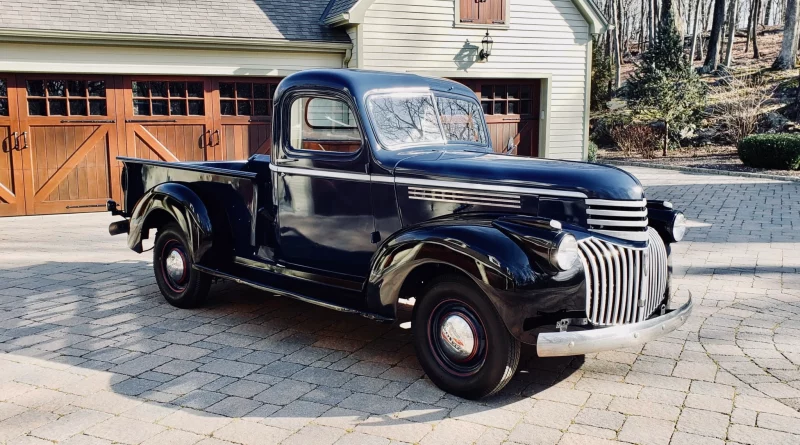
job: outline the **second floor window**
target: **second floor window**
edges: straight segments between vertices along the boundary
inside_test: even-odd
[[[506,24],[506,19],[507,0],[456,0],[459,4],[460,15],[459,22],[463,24],[477,24],[500,25]]]

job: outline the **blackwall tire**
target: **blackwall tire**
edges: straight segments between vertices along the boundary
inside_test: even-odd
[[[154,273],[158,287],[169,304],[179,308],[195,308],[200,306],[204,303],[211,284],[211,277],[192,268],[192,261],[185,233],[175,224],[169,224],[158,229],[154,247],[153,262]]]
[[[518,366],[520,355],[520,343],[509,332],[493,305],[477,286],[469,280],[458,276],[446,276],[433,282],[415,304],[412,316],[412,326],[413,342],[419,362],[431,381],[444,391],[468,399],[477,399],[492,395],[499,391],[511,380]]]

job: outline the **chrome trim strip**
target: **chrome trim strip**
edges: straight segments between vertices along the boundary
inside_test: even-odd
[[[331,171],[279,166],[270,163],[270,170],[280,173],[297,174],[297,175],[328,178],[335,179],[341,179],[361,181],[369,182],[371,180],[370,175],[361,173],[351,173]]]
[[[586,194],[579,192],[566,191],[524,187],[495,185],[487,184],[478,184],[461,182],[434,180],[401,177],[395,177],[395,184],[407,185],[438,186],[471,190],[504,192],[513,193],[541,195],[580,198],[586,198]]]
[[[621,227],[646,227],[648,224],[648,219],[640,220],[615,220],[593,219],[589,218],[591,219],[587,219],[587,224],[592,225],[608,226]]]
[[[638,346],[667,334],[684,324],[691,314],[693,307],[693,302],[690,294],[689,301],[679,308],[664,315],[637,323],[589,330],[566,332],[539,333],[537,340],[537,352],[540,357],[547,357],[580,355],[604,351]]]
[[[408,185],[435,186],[468,190],[489,191],[512,193],[578,198],[587,198],[585,194],[581,192],[522,187],[485,184],[450,181],[421,179],[404,177],[389,178],[383,175],[379,176],[359,173],[349,173],[280,166],[270,163],[270,170],[282,173],[288,173],[307,176],[364,181],[381,182],[394,182],[395,184]]]
[[[586,199],[586,204],[589,205],[601,206],[620,207],[646,207],[647,201],[646,199],[632,201],[620,200],[614,200],[592,199]]]
[[[630,218],[641,217],[646,217],[648,214],[646,209],[641,211],[631,210],[614,210],[592,209],[591,208],[586,210],[586,213],[590,215],[605,216],[632,217]]]
[[[593,229],[588,229],[592,232],[594,232],[609,236],[628,240],[641,242],[648,241],[649,239],[648,233],[644,231],[617,231],[613,230]]]

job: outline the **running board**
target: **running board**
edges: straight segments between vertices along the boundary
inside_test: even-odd
[[[333,304],[320,300],[296,293],[276,288],[242,278],[214,269],[200,265],[194,264],[191,266],[198,271],[209,275],[252,287],[264,291],[291,298],[308,303],[343,312],[359,315],[379,322],[390,323],[394,322],[394,319],[346,307]]]

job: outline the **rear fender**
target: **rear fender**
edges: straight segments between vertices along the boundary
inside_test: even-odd
[[[186,185],[179,183],[162,183],[145,193],[137,203],[131,213],[130,230],[128,237],[128,247],[140,254],[142,251],[142,240],[147,238],[150,229],[156,228],[165,222],[165,219],[171,219],[175,221],[188,238],[190,253],[195,262],[199,262],[205,253],[209,251],[212,245],[213,232],[211,219],[207,207],[196,193]]]

